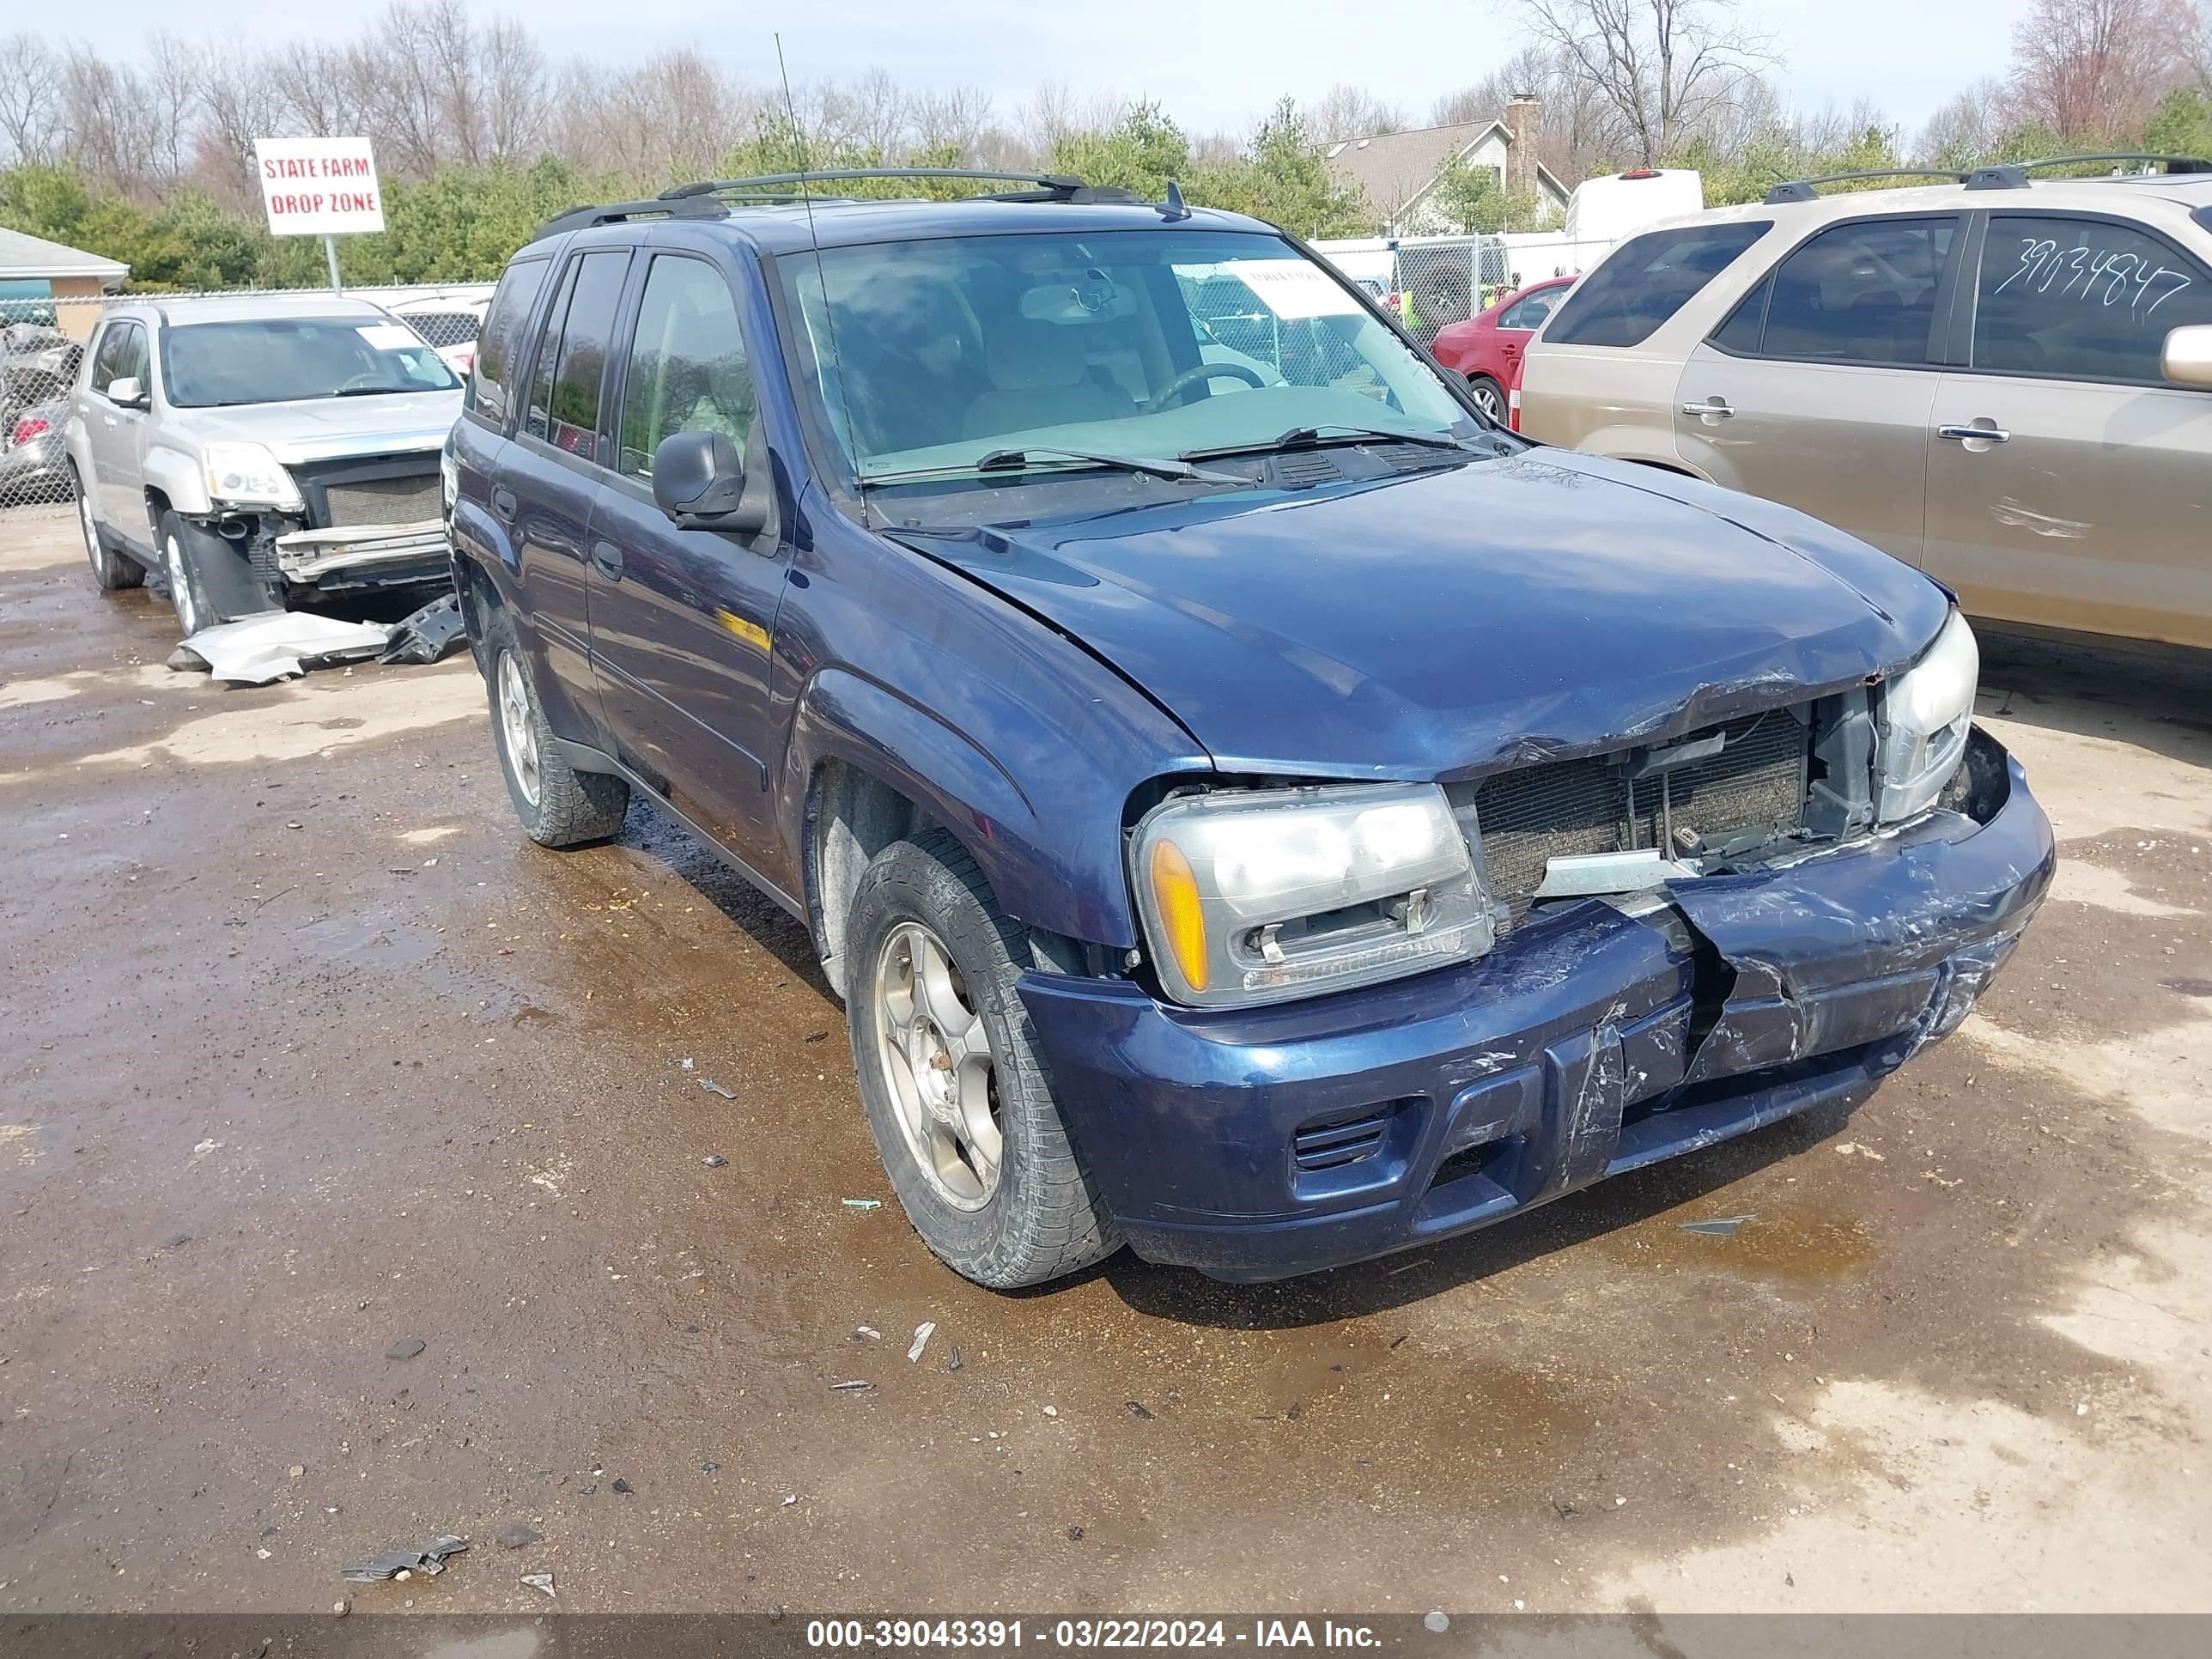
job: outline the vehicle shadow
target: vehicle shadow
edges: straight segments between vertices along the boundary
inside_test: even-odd
[[[2212,653],[2008,629],[1985,623],[1978,631],[1982,656],[1981,688],[1976,711],[1984,717],[2008,720],[2072,735],[2125,741],[2193,766],[2212,766]]]
[[[1210,1279],[1193,1270],[1149,1265],[1126,1250],[1093,1270],[1132,1308],[1158,1317],[1210,1328],[1246,1330],[1295,1328],[1388,1311],[1474,1283],[1681,1207],[1832,1138],[1881,1085],[1870,1085],[1851,1095],[1719,1145],[1605,1181],[1540,1208],[1460,1237],[1352,1267],[1267,1284],[1236,1285]]]

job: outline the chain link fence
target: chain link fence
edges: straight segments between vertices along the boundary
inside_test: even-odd
[[[85,379],[85,353],[106,307],[123,298],[166,303],[204,296],[187,293],[100,297],[0,297],[0,514],[20,508],[68,504],[75,498],[64,446],[74,389]],[[347,297],[370,301],[414,328],[459,374],[467,373],[493,285],[487,283],[349,289]],[[250,297],[252,291],[232,291],[219,297]]]

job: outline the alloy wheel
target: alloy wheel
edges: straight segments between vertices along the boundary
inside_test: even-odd
[[[878,1059],[908,1148],[935,1194],[956,1208],[972,1212],[987,1206],[997,1190],[1003,1168],[1004,1146],[994,1063],[986,1028],[942,942],[927,926],[909,921],[894,927],[884,943],[876,968],[873,1025]]]
[[[539,804],[540,769],[535,722],[521,666],[511,651],[501,654],[498,674],[498,701],[502,734],[517,785],[526,801],[534,807]]]
[[[167,578],[173,603],[185,637],[189,638],[202,629],[203,621],[186,571],[184,554],[178,536],[172,534],[166,539],[165,556]]]

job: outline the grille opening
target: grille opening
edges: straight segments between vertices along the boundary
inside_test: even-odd
[[[1294,1133],[1292,1143],[1294,1161],[1300,1171],[1313,1172],[1342,1168],[1371,1156],[1382,1147],[1395,1103],[1370,1110],[1358,1117],[1308,1125]]]
[[[1803,830],[1810,753],[1809,723],[1799,710],[1776,709],[1690,732],[1676,744],[1571,761],[1542,763],[1492,775],[1474,792],[1474,813],[1489,891],[1509,908],[1509,927],[1524,921],[1552,858],[1656,848],[1668,858],[1725,843],[1792,835]],[[1720,738],[1718,752],[1666,769],[1650,769],[1670,750],[1705,742]]]
[[[439,482],[434,473],[426,477],[368,480],[332,484],[327,489],[328,517],[332,525],[393,525],[439,518],[441,508]]]
[[[1448,1157],[1438,1164],[1429,1183],[1429,1192],[1436,1193],[1464,1178],[1482,1176],[1500,1155],[1518,1143],[1512,1139],[1485,1142],[1467,1147]]]

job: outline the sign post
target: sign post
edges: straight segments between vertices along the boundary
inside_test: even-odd
[[[364,137],[257,138],[254,148],[270,229],[274,235],[322,235],[333,291],[343,291],[336,243],[337,234],[379,233],[386,228],[371,141]]]

